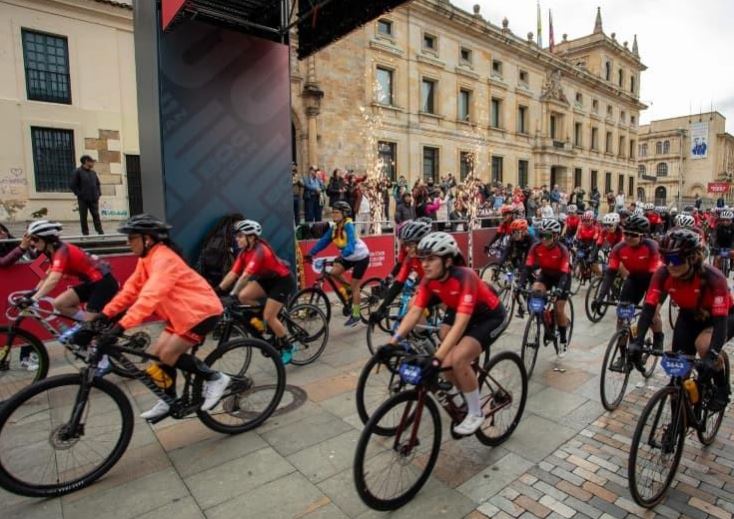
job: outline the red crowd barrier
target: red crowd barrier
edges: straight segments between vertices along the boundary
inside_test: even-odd
[[[485,253],[484,249],[495,235],[497,231],[497,228],[481,228],[472,231],[472,267],[477,270],[481,269],[491,262],[493,260]]]

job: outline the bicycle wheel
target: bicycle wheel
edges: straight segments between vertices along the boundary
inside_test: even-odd
[[[541,343],[541,321],[540,317],[531,315],[527,322],[523,336],[521,355],[528,379],[532,376],[537,356]]]
[[[571,295],[575,295],[579,293],[581,287],[583,275],[583,265],[581,261],[574,263],[572,272],[572,276],[570,290]]]
[[[13,493],[33,497],[53,497],[63,495],[88,486],[111,469],[124,453],[132,436],[134,420],[130,403],[122,390],[107,380],[95,376],[90,383],[85,381],[86,373],[75,373],[48,378],[26,388],[9,399],[0,409],[0,486]],[[80,415],[80,425],[72,431],[69,421],[75,411]],[[83,384],[90,392],[84,400],[78,401]]]
[[[406,386],[398,374],[398,367],[400,356],[396,355],[386,362],[382,362],[375,356],[371,357],[361,370],[356,390],[356,404],[358,415],[365,425],[377,408],[391,397],[403,391]],[[376,433],[387,436],[393,434],[395,429],[394,424],[376,425]]]
[[[331,316],[331,303],[325,293],[321,288],[313,287],[307,287],[296,292],[291,299],[288,304],[289,307],[299,304],[311,304],[320,308],[326,317],[328,322],[330,322]]]
[[[368,421],[360,436],[356,449],[353,467],[354,480],[358,494],[364,503],[372,509],[384,511],[397,509],[409,502],[425,484],[437,460],[441,442],[441,425],[438,407],[432,398],[424,393],[421,397],[418,390],[410,390],[398,394],[382,404]],[[387,437],[379,433],[385,426],[386,420],[390,427],[397,423],[397,433]]]
[[[653,355],[649,353],[642,353],[642,360],[645,370],[642,374],[645,379],[649,379],[653,374],[657,366],[659,360],[659,356]],[[645,343],[648,348],[652,348],[652,340],[648,338]]]
[[[702,410],[702,421],[705,425],[705,429],[701,430],[697,430],[697,437],[702,444],[707,446],[713,443],[722,423],[726,408],[724,408],[717,412],[710,412],[705,404]],[[728,383],[730,379],[730,368],[728,356],[723,350],[721,354],[724,359],[724,365],[725,379]]]
[[[597,299],[603,278],[594,278],[592,281],[585,297],[585,311],[588,318],[592,323],[597,323],[603,318],[607,310],[607,306],[603,306],[596,311],[592,311],[591,307],[591,303]]]
[[[399,320],[400,303],[396,302],[388,307],[387,317],[378,323],[368,322],[366,336],[366,340],[368,348],[371,354],[374,355],[379,347],[387,343],[394,333],[393,328],[398,324]]]
[[[479,373],[479,381],[480,400],[485,417],[485,421],[475,435],[480,442],[486,445],[493,446],[500,445],[512,434],[519,423],[523,413],[527,397],[528,377],[524,366],[519,356],[513,352],[505,351],[491,358],[485,367]]]
[[[44,379],[47,375],[49,367],[49,360],[48,353],[42,341],[33,334],[23,329],[13,329],[7,326],[0,326],[0,402],[9,399],[12,395],[36,382]]]
[[[568,298],[565,305],[566,309],[565,311],[567,315],[568,322],[567,333],[567,345],[570,345],[572,339],[574,327],[575,315],[573,303],[572,299]]]
[[[673,328],[675,327],[675,323],[677,319],[679,311],[679,308],[671,298],[669,302],[668,309],[669,324]]]
[[[614,411],[619,405],[624,397],[630,374],[631,368],[628,363],[626,352],[629,338],[629,332],[626,327],[615,332],[608,344],[603,359],[600,383],[600,391],[601,401],[604,408],[609,411]],[[622,368],[613,365],[621,361]]]
[[[684,404],[679,402],[680,388],[668,386],[662,388],[654,394],[641,413],[632,440],[628,466],[628,477],[631,495],[637,504],[651,509],[662,500],[675,475],[682,453],[686,430]]]
[[[506,312],[505,319],[502,325],[503,329],[508,327],[512,320],[515,307],[516,298],[511,285],[509,283],[501,286],[498,292],[498,295]]]
[[[377,277],[373,277],[365,280],[360,284],[360,315],[363,322],[368,324],[371,313],[380,305],[382,299],[380,296],[383,280]]]
[[[501,264],[497,263],[492,263],[494,264],[489,264],[482,268],[479,274],[482,281],[491,285],[494,286],[499,278],[502,268]]]
[[[318,306],[302,304],[293,306],[287,310],[288,316],[287,328],[295,340],[294,349],[291,362],[295,365],[307,365],[316,360],[323,352],[328,342],[329,336],[329,327],[326,317]]]

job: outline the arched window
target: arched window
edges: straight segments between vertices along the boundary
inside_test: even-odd
[[[658,186],[655,190],[655,205],[668,205],[666,200],[667,196],[667,192],[666,188],[662,186]]]
[[[637,197],[638,201],[643,202],[645,202],[645,199],[646,197],[644,188],[640,187],[638,187],[637,190]]]
[[[670,151],[670,141],[666,140],[663,144],[663,154],[668,154]]]
[[[656,144],[656,154],[662,154],[662,143],[661,141],[657,141]]]
[[[646,173],[646,169],[645,165],[641,164],[638,167],[638,175],[641,176],[645,175]]]
[[[667,163],[662,162],[657,164],[656,172],[657,176],[667,176],[668,174],[668,167]]]

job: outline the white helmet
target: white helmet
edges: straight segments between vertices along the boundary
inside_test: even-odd
[[[641,216],[644,216],[644,211],[642,208],[638,207],[636,207],[636,208],[633,213],[633,214]]]
[[[422,221],[416,220],[407,222],[400,230],[400,239],[405,242],[412,243],[420,242],[419,241],[431,232],[432,224]]]
[[[643,207],[644,209],[644,211],[654,211],[655,209],[655,207],[653,203],[647,202],[649,203],[645,203]]]
[[[253,235],[260,236],[262,233],[262,229],[261,225],[257,222],[253,220],[242,220],[234,223],[234,229],[235,233],[243,233],[246,235]]]
[[[680,214],[675,217],[675,225],[678,227],[683,227],[690,228],[695,226],[695,219],[690,215],[684,214]]]
[[[31,236],[36,236],[44,238],[58,238],[60,235],[63,227],[61,223],[57,222],[53,222],[46,220],[39,220],[31,223],[28,227],[27,234]]]
[[[613,213],[608,213],[603,216],[602,220],[602,224],[605,225],[615,225],[619,224],[620,220],[619,214],[615,212],[611,212]]]
[[[722,219],[730,219],[728,220],[734,219],[734,211],[728,210],[730,209],[725,209],[720,213],[719,218]]]
[[[448,255],[455,256],[459,254],[459,249],[456,240],[450,234],[443,232],[432,232],[420,240],[417,251],[419,256],[429,256],[433,255],[442,257]]]
[[[575,214],[577,210],[577,206],[574,204],[569,204],[567,207],[567,209],[568,213],[573,214]]]
[[[539,227],[540,232],[544,232],[561,233],[561,224],[558,220],[550,218],[545,218],[541,220]]]

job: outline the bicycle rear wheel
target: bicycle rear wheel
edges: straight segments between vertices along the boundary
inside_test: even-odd
[[[597,299],[603,278],[594,278],[591,283],[585,297],[585,311],[587,316],[592,323],[597,323],[603,318],[607,310],[607,306],[604,305],[596,311],[592,311],[591,307],[591,303]]]
[[[132,436],[134,420],[130,404],[123,391],[107,380],[96,377],[88,385],[84,380],[84,372],[51,377],[26,388],[15,395],[0,408],[0,486],[13,493],[33,497],[53,497],[63,495],[88,486],[111,469],[124,453]],[[80,426],[71,431],[70,420],[76,404],[80,406]],[[89,394],[80,401],[79,397],[83,385],[89,389]]]
[[[354,458],[353,473],[357,492],[364,503],[372,509],[384,511],[397,509],[409,502],[425,484],[437,460],[441,442],[441,423],[437,405],[427,393],[423,393],[422,400],[418,390],[411,390],[397,394],[378,408],[367,423],[360,436]],[[394,434],[385,437],[379,431],[384,428],[386,419],[391,427],[398,424]]]
[[[368,324],[371,313],[378,308],[382,300],[381,295],[383,279],[376,277],[372,277],[363,281],[360,285],[360,315],[363,322]]]
[[[13,395],[34,383],[44,379],[47,375],[49,367],[49,359],[47,351],[42,341],[33,334],[23,329],[13,329],[7,326],[0,326],[0,402],[8,399]]]
[[[726,408],[724,408],[717,412],[709,411],[707,406],[705,406],[702,411],[702,421],[705,425],[705,430],[697,430],[697,435],[700,442],[706,446],[711,445],[714,441],[722,423]],[[730,379],[730,368],[728,356],[724,350],[721,354],[724,360],[724,365],[725,379],[728,383]]]
[[[538,353],[541,343],[541,322],[539,317],[531,315],[526,324],[523,339],[521,354],[528,380],[532,375]]]
[[[322,289],[315,287],[307,287],[296,292],[288,303],[289,308],[299,304],[311,304],[319,307],[325,315],[328,323],[330,322],[331,316],[331,304],[326,294]]]
[[[485,421],[475,435],[480,442],[486,445],[493,446],[500,445],[513,433],[519,423],[523,413],[527,397],[528,377],[521,359],[515,352],[504,351],[491,358],[485,367],[480,372],[479,381],[480,400],[485,417]]]
[[[633,436],[628,465],[628,477],[631,495],[637,504],[650,509],[661,502],[675,475],[682,454],[686,431],[684,404],[679,401],[681,393],[680,388],[666,386],[655,393],[642,411]]]
[[[327,320],[321,309],[314,305],[300,304],[287,309],[290,321],[286,324],[291,335],[295,340],[294,349],[291,362],[295,365],[304,365],[312,363],[322,354],[328,342],[329,336],[329,328]]]
[[[213,369],[225,373],[231,377],[232,381],[219,403],[210,411],[197,410],[198,418],[209,428],[220,433],[235,434],[250,430],[262,424],[276,409],[284,393],[286,377],[285,370],[279,354],[271,345],[260,339],[249,338],[233,340],[221,345],[204,359],[205,363]],[[200,377],[195,377],[192,390],[194,395],[201,395],[204,380]]]
[[[624,397],[630,374],[631,367],[629,365],[626,354],[629,335],[629,329],[625,328],[616,331],[608,343],[603,360],[600,382],[600,395],[602,404],[605,409],[609,411],[613,411],[617,409]],[[621,367],[613,365],[621,363]]]

